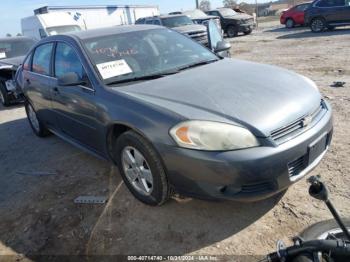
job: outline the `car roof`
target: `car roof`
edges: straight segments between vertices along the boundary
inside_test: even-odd
[[[106,36],[131,32],[141,31],[155,29],[159,29],[160,27],[161,26],[153,25],[146,25],[142,24],[140,25],[125,25],[109,27],[105,28],[93,29],[84,31],[74,32],[67,33],[66,35],[74,36],[82,40],[87,39]]]
[[[7,42],[22,41],[26,41],[30,40],[31,41],[36,41],[31,38],[21,36],[17,36],[15,37],[8,37],[0,38],[0,42]]]

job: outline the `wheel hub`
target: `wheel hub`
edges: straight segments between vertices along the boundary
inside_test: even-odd
[[[135,190],[142,194],[147,196],[151,194],[153,190],[153,176],[149,166],[144,156],[136,148],[130,146],[123,148],[122,155],[122,163],[124,172],[128,180]]]

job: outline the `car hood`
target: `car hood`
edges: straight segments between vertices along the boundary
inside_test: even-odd
[[[254,18],[253,17],[247,14],[235,14],[237,15],[229,16],[225,16],[226,19],[243,20],[246,19]]]
[[[170,110],[188,119],[206,120],[224,122],[242,125],[248,127],[256,136],[269,136],[272,131],[289,124],[299,118],[312,112],[320,105],[321,95],[313,82],[302,76],[287,70],[273,66],[233,59],[224,59],[214,63],[186,70],[179,73],[154,80],[141,82],[135,84],[115,87],[113,88],[143,101],[160,107],[164,110]]]
[[[207,30],[205,26],[196,24],[191,24],[193,25],[188,25],[171,28],[174,30],[175,30],[180,33],[187,33],[199,31],[205,31]]]
[[[13,66],[17,67],[21,65],[25,57],[26,56],[20,56],[18,57],[8,58],[0,60],[0,70],[1,68],[2,67],[6,67]]]

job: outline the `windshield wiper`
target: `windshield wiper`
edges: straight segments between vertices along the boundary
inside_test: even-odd
[[[149,80],[156,79],[169,75],[175,74],[179,72],[179,70],[174,70],[170,71],[162,72],[154,74],[153,74],[137,77],[127,79],[119,80],[108,83],[106,84],[109,85],[120,84],[124,83],[140,81],[145,80]]]
[[[211,60],[200,61],[195,63],[194,63],[181,67],[177,68],[178,71],[186,70],[187,69],[196,67],[212,63],[217,61],[220,59],[213,59]]]

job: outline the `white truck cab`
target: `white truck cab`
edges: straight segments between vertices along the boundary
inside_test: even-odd
[[[74,31],[80,31],[86,29],[84,23],[80,20],[75,18],[74,16],[67,12],[52,12],[54,13],[36,14],[36,15],[24,18],[21,21],[22,34],[24,36],[39,40],[47,36],[66,33]]]

